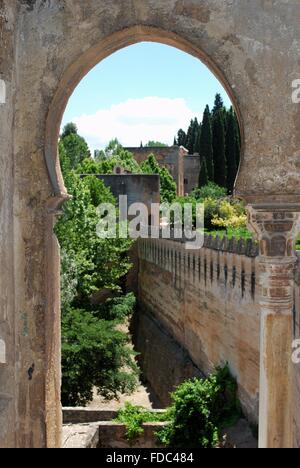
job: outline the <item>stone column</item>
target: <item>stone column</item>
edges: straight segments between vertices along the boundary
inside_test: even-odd
[[[54,233],[54,229],[57,219],[57,215],[61,214],[56,207],[57,199],[55,199],[53,208],[50,200],[47,207],[46,228],[46,244],[47,248],[45,266],[46,289],[45,344],[45,411],[46,433],[46,448],[61,448],[62,426],[61,387],[61,320],[60,273],[60,249],[58,241]],[[68,198],[64,196],[62,200]]]
[[[293,299],[294,275],[296,260],[294,248],[295,239],[300,229],[299,221],[300,217],[300,205],[272,205],[254,205],[248,207],[249,225],[256,235],[259,242],[260,251],[259,264],[260,299],[261,313],[260,386],[259,448],[291,448],[293,443],[292,392],[293,394],[292,381]]]

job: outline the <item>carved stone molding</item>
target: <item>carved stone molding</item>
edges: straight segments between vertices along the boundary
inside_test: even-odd
[[[285,257],[295,257],[295,251],[294,246],[297,235],[300,230],[300,204],[285,204],[281,205],[248,205],[248,227],[256,236],[259,242],[260,251],[260,255],[264,257],[280,258]]]

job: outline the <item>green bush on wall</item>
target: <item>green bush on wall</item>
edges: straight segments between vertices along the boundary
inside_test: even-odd
[[[222,368],[217,368],[215,372],[205,380],[199,379],[189,380],[180,385],[172,395],[172,405],[163,413],[155,413],[140,407],[136,407],[128,403],[118,414],[117,421],[127,425],[127,439],[132,441],[143,433],[142,424],[146,422],[166,422],[166,426],[156,433],[159,442],[163,445],[174,448],[213,448],[217,446],[221,429],[234,425],[241,415],[240,404],[237,398],[237,383],[230,373],[228,365]]]
[[[230,373],[228,365],[222,368],[217,368],[214,374],[204,380],[196,379],[188,381],[179,386],[177,390],[172,394],[172,407],[168,410],[167,418],[170,422],[158,435],[160,441],[167,446],[177,448],[214,448],[218,443],[220,430],[226,426],[233,425],[239,418],[241,414],[239,402],[237,398],[237,383]]]

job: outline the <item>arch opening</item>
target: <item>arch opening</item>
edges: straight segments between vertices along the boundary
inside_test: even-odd
[[[51,184],[53,188],[53,194],[54,198],[49,202],[51,210],[59,209],[61,205],[68,197],[64,184],[60,168],[57,147],[57,143],[59,135],[62,118],[70,97],[82,79],[98,64],[103,60],[119,50],[131,45],[143,42],[155,42],[174,47],[193,56],[201,61],[215,76],[219,81],[227,93],[232,103],[238,119],[241,136],[241,161],[243,156],[244,139],[243,120],[235,94],[224,74],[211,59],[197,47],[185,39],[174,33],[162,30],[157,28],[145,26],[136,26],[131,28],[125,29],[109,36],[98,44],[81,54],[75,62],[69,66],[61,79],[49,109],[46,122],[45,143],[45,159]]]

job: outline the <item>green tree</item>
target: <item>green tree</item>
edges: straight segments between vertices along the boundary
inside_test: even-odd
[[[123,148],[121,144],[117,138],[111,140],[105,150],[106,155],[109,156],[114,155],[119,153]]]
[[[225,143],[225,131],[224,124],[223,111],[219,110],[215,115],[213,119],[213,132],[212,130],[213,138],[213,145],[214,167],[214,180],[216,184],[226,188],[227,184],[227,168],[226,164]]]
[[[190,125],[188,129],[187,136],[186,147],[188,150],[190,155],[194,153],[195,145],[196,145],[199,131],[199,124],[197,118],[193,119],[192,118]]]
[[[94,150],[94,159],[98,162],[102,161],[106,156],[104,151],[102,150],[96,150],[98,149]]]
[[[199,123],[197,127],[195,139],[193,151],[193,154],[197,153],[200,154],[200,142],[202,130],[202,123]]]
[[[201,165],[200,173],[199,178],[199,187],[202,187],[207,185],[208,181],[207,164],[205,158],[202,158]]]
[[[60,139],[60,148],[62,144],[66,153],[65,154],[61,147],[62,154],[61,152],[61,157],[64,161],[63,163],[70,169],[76,169],[79,164],[85,159],[91,157],[88,145],[84,138],[80,136],[76,133],[68,133]]]
[[[60,140],[58,144],[59,156],[60,160],[60,164],[61,170],[63,175],[67,175],[71,170],[71,160],[67,154],[67,153],[62,140]]]
[[[134,361],[134,354],[128,344],[128,336],[117,328],[134,309],[134,297],[122,295],[122,280],[132,266],[127,253],[133,243],[128,239],[103,239],[97,236],[97,226],[101,219],[96,207],[103,203],[109,203],[116,207],[116,201],[109,190],[102,182],[92,175],[81,179],[81,165],[86,165],[91,173],[97,173],[101,163],[91,159],[85,159],[77,168],[79,175],[67,165],[71,160],[68,156],[62,140],[59,145],[60,154],[66,187],[72,197],[64,206],[64,213],[56,226],[56,234],[61,245],[62,329],[62,369],[63,373],[62,402],[66,405],[83,405],[92,399],[94,386],[105,397],[113,397],[118,392],[131,392],[137,384],[138,370]],[[97,306],[91,304],[91,296],[102,290],[109,290],[115,298]],[[64,140],[74,135],[67,135]]]
[[[212,114],[214,118],[218,113],[220,110],[224,110],[224,103],[222,98],[220,94],[218,92],[215,97],[215,100],[213,109]]]
[[[67,124],[64,127],[63,132],[61,136],[61,139],[63,139],[68,136],[73,134],[77,135],[78,133],[78,129],[75,123],[72,122]]]
[[[169,146],[167,144],[156,141],[150,140],[145,146],[145,147],[152,148],[156,147],[159,148],[164,148]]]
[[[132,173],[136,174],[141,173],[141,169],[134,157],[133,154],[123,148],[117,139],[112,140],[104,151],[97,152],[97,157],[94,159],[88,158],[82,161],[80,165],[77,167],[76,172],[79,174],[112,174],[116,166],[120,166],[126,170]]]
[[[185,130],[180,129],[178,132],[177,137],[177,145],[180,146],[186,147],[187,143],[187,134],[183,131]]]
[[[192,196],[199,200],[203,201],[208,198],[211,199],[215,200],[219,200],[225,198],[227,194],[227,192],[226,188],[222,187],[220,187],[213,182],[209,181],[208,184],[203,187],[197,189],[192,192]]]
[[[77,266],[78,276],[78,284],[76,300],[76,306],[88,305],[90,295],[104,288],[119,291],[118,282],[127,272],[130,267],[130,262],[126,254],[132,242],[125,239],[102,239],[97,236],[97,226],[100,220],[96,207],[101,203],[110,203],[116,205],[115,199],[103,182],[92,176],[82,179],[72,171],[65,179],[66,186],[72,199],[65,203],[63,216],[56,225],[56,233],[62,249],[72,254]]]
[[[141,164],[141,169],[143,173],[150,174],[156,174],[160,175],[160,193],[162,202],[167,202],[171,203],[176,197],[177,191],[175,182],[173,178],[167,169],[160,166],[156,159],[154,155],[149,155],[147,160]]]
[[[62,404],[66,406],[84,406],[93,399],[93,390],[95,386],[99,394],[109,399],[117,396],[117,392],[130,393],[136,388],[138,370],[134,360],[134,353],[129,345],[129,339],[127,335],[116,328],[120,322],[100,319],[97,315],[85,310],[71,308],[63,314],[62,325]]]
[[[207,171],[207,176],[209,181],[214,181],[214,171],[213,150],[212,133],[211,120],[211,116],[209,106],[206,106],[203,117],[199,147],[199,152],[201,157],[205,159],[206,163]]]

